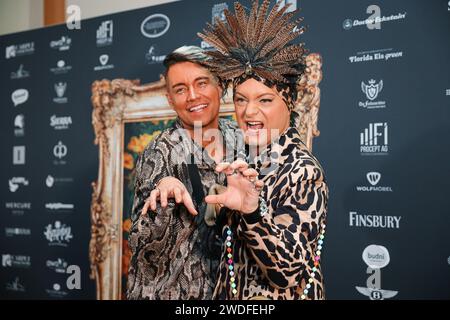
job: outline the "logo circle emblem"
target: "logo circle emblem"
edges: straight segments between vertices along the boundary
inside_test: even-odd
[[[162,14],[154,14],[149,16],[142,22],[141,27],[141,32],[145,37],[150,38],[157,38],[163,35],[167,32],[170,27],[170,19],[166,15]]]

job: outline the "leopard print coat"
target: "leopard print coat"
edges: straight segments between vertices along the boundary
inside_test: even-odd
[[[127,292],[127,299],[211,299],[215,283],[215,277],[220,257],[220,242],[216,236],[215,228],[207,225],[204,220],[205,202],[197,204],[198,216],[192,216],[183,205],[176,205],[170,200],[168,206],[165,210],[158,206],[156,212],[149,211],[148,215],[142,216],[141,211],[147,198],[158,182],[164,177],[171,176],[180,180],[192,195],[192,188],[187,169],[185,151],[194,146],[194,156],[199,172],[204,194],[208,194],[209,188],[216,184],[225,184],[225,175],[214,172],[216,165],[204,149],[198,146],[189,138],[182,140],[190,142],[191,146],[181,144],[174,131],[183,128],[179,119],[172,127],[165,130],[148,145],[138,160],[136,167],[135,195],[132,213],[132,225],[129,237],[129,244],[132,254],[128,275]],[[235,124],[227,120],[219,119],[219,127],[226,146],[234,143],[235,135]]]
[[[232,229],[232,251],[234,277],[237,293],[233,295],[230,280],[227,246],[222,245],[222,256],[218,273],[218,280],[214,293],[214,299],[300,299],[306,287],[314,266],[313,256],[316,251],[321,231],[326,219],[328,198],[328,189],[323,170],[318,161],[308,150],[301,140],[297,129],[290,127],[280,137],[279,141],[273,143],[259,156],[250,161],[259,172],[259,178],[265,182],[261,195],[268,205],[268,213],[262,217],[259,212],[243,216],[237,212],[223,208],[216,222],[222,234],[222,244],[226,242],[228,226]],[[322,272],[319,264],[306,299],[324,299],[325,295]]]

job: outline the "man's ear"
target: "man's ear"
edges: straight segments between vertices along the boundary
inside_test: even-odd
[[[165,95],[168,102],[171,108],[173,108],[173,101],[169,93],[167,92],[166,91]]]
[[[219,95],[220,99],[224,100],[223,99],[224,97],[223,96],[223,90],[222,86],[218,85]]]

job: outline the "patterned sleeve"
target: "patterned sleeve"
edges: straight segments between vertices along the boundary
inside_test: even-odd
[[[165,138],[160,136],[153,140],[150,144],[139,157],[135,168],[135,191],[131,216],[132,221],[135,222],[139,217],[144,205],[146,199],[149,197],[150,193],[161,179],[168,176],[174,176],[169,161],[170,147]]]
[[[285,164],[285,167],[279,175],[274,189],[272,198],[267,202],[269,207],[273,208],[272,212],[261,218],[257,212],[243,217],[240,226],[247,245],[257,263],[273,287],[280,288],[286,288],[298,285],[302,278],[306,277],[304,273],[306,265],[311,263],[321,230],[321,226],[326,218],[328,195],[328,189],[321,167],[313,161],[304,162],[300,160],[293,164]],[[276,201],[276,203],[269,203],[269,201]]]
[[[131,217],[132,223],[128,238],[128,243],[131,253],[131,258],[128,271],[127,294],[128,299],[142,299],[142,288],[144,285],[142,277],[148,273],[147,266],[147,261],[151,260],[150,255],[163,251],[167,244],[165,235],[169,227],[174,208],[169,200],[168,207],[162,208],[158,203],[156,212],[149,211],[147,215],[140,215],[146,200],[159,181],[163,178],[169,176],[179,177],[177,166],[169,163],[172,149],[172,145],[166,135],[162,133],[149,144],[138,159],[135,169],[135,193]]]

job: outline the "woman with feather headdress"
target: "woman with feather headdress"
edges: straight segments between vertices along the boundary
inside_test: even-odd
[[[221,206],[216,222],[223,240],[223,250],[214,297],[218,299],[321,299],[325,298],[320,260],[325,230],[328,196],[328,187],[320,164],[303,143],[295,126],[297,115],[293,110],[297,95],[297,82],[304,72],[305,50],[302,44],[289,44],[305,30],[296,26],[301,20],[292,20],[296,12],[287,12],[287,6],[280,7],[280,1],[270,9],[270,0],[264,0],[260,7],[254,0],[249,16],[240,3],[235,2],[235,14],[225,11],[226,20],[208,26],[200,37],[215,47],[215,51],[208,52],[210,59],[206,62],[211,71],[217,74],[224,86],[231,85],[238,123],[244,133],[248,158],[218,165],[216,170],[227,174],[227,186],[223,194],[206,196],[205,202]]]

